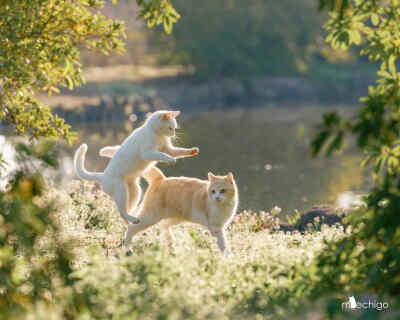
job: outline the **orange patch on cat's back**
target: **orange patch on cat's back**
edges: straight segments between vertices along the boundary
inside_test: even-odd
[[[160,206],[162,209],[166,209],[168,205],[168,201],[167,196],[168,196],[166,192],[162,192],[160,195]]]
[[[184,219],[189,217],[192,210],[193,205],[195,201],[194,198],[196,197],[195,193],[197,193],[202,189],[206,188],[207,183],[198,179],[188,178],[180,177],[182,178],[168,178],[163,180],[159,186],[158,193],[165,197],[165,202],[162,202],[163,208],[167,208],[170,213],[174,213],[181,218]]]

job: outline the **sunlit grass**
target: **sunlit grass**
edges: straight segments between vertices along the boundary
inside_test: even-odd
[[[322,226],[322,231],[302,234],[298,232],[290,233],[273,231],[277,223],[276,216],[268,212],[255,213],[250,211],[241,212],[234,220],[228,231],[230,253],[223,255],[219,252],[214,240],[207,231],[195,225],[183,225],[173,228],[175,240],[172,249],[168,244],[165,233],[157,226],[134,237],[131,248],[134,254],[128,256],[119,248],[125,229],[125,224],[121,219],[112,201],[92,183],[73,181],[65,190],[54,190],[48,193],[49,199],[57,199],[58,209],[55,215],[62,227],[61,237],[68,239],[75,256],[73,264],[77,274],[81,279],[76,286],[95,292],[93,303],[99,306],[97,310],[99,317],[119,319],[202,319],[209,317],[215,319],[272,318],[288,318],[290,310],[273,311],[269,314],[264,314],[252,303],[255,293],[267,302],[276,289],[291,286],[290,270],[295,264],[302,263],[307,264],[324,246],[324,239],[336,239],[344,235],[343,228]]]

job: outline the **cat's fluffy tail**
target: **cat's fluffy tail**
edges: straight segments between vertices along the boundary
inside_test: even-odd
[[[150,185],[157,181],[162,181],[165,177],[165,176],[162,171],[158,168],[154,166],[144,172],[143,175],[143,176],[149,184]]]
[[[95,172],[89,172],[85,169],[84,164],[85,156],[88,148],[86,144],[82,144],[75,153],[74,158],[74,166],[78,176],[83,179],[96,181],[100,182],[101,179],[103,175],[103,173]]]

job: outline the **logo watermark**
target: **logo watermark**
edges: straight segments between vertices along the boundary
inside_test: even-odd
[[[342,302],[341,306],[343,311],[344,310],[361,310],[374,309],[380,311],[384,311],[389,310],[389,303],[387,302],[371,301],[371,300],[359,302],[357,302],[354,296],[350,296],[348,301]]]

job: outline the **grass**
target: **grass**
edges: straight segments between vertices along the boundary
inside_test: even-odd
[[[269,307],[270,299],[280,299],[276,295],[292,285],[291,270],[295,264],[308,264],[318,252],[324,248],[324,240],[341,238],[344,234],[342,227],[322,227],[321,231],[302,234],[277,232],[274,228],[278,218],[272,213],[244,211],[235,218],[228,231],[228,236],[231,252],[221,256],[214,240],[207,231],[194,225],[182,225],[174,228],[175,241],[172,248],[168,246],[165,233],[156,226],[133,238],[132,248],[133,256],[122,254],[119,247],[125,227],[112,201],[91,183],[74,181],[63,190],[52,190],[47,199],[56,199],[58,207],[55,217],[62,227],[61,236],[68,240],[75,255],[73,264],[76,274],[80,279],[76,285],[93,293],[94,314],[96,318],[109,319],[226,319],[299,319],[289,309],[278,306]],[[314,318],[320,310],[303,308],[301,319]]]

